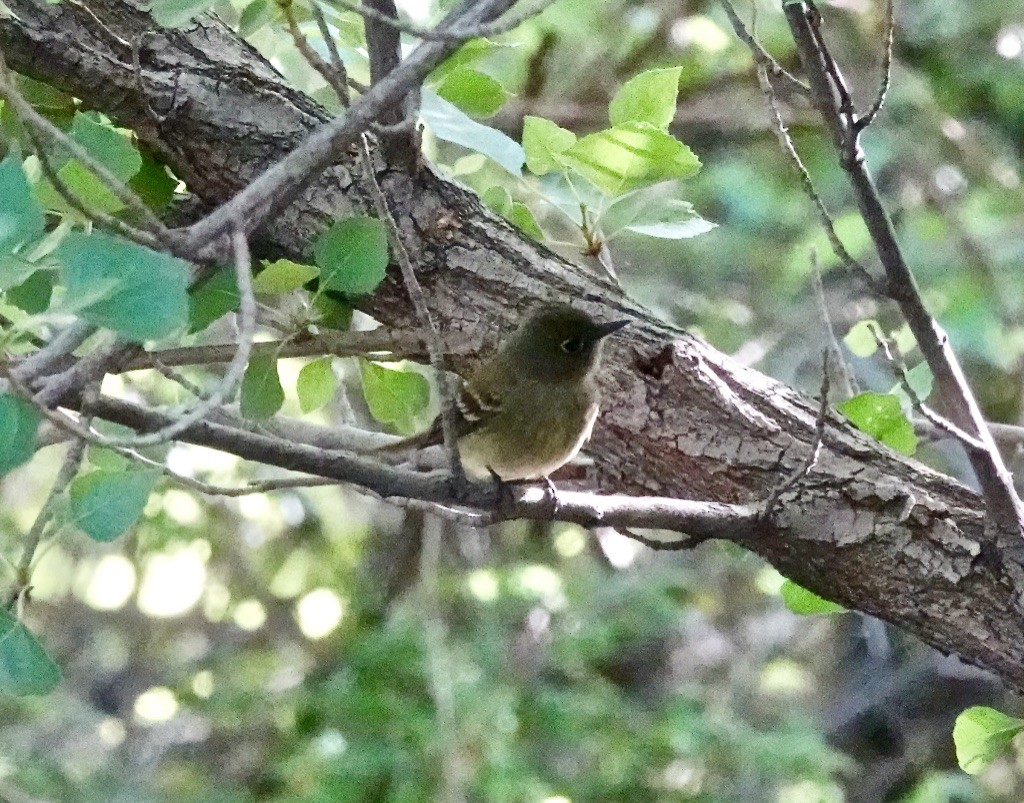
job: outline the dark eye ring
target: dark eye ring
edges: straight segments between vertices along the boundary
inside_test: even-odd
[[[584,346],[584,342],[582,338],[570,338],[561,342],[560,345],[561,350],[566,353],[575,353],[581,350]]]

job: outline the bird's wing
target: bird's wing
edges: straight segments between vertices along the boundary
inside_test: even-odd
[[[462,379],[459,385],[455,399],[455,437],[460,438],[485,425],[501,410],[500,402],[495,396],[480,389],[472,382]],[[418,435],[381,447],[375,451],[386,453],[400,453],[422,449],[443,443],[443,429],[442,416],[438,415],[430,428]]]

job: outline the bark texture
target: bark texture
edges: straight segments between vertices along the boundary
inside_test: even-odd
[[[589,449],[596,461],[594,483],[603,491],[744,503],[760,500],[805,460],[815,444],[816,403],[774,380],[736,364],[700,340],[646,316],[614,288],[558,258],[486,211],[471,193],[424,170],[410,174],[379,162],[378,172],[442,330],[459,332],[484,349],[539,298],[568,299],[605,318],[634,315],[638,322],[609,344],[603,410]],[[799,583],[848,606],[886,619],[934,646],[998,673],[1013,689],[1024,690],[1024,630],[1021,617],[1024,574],[1018,561],[990,535],[979,496],[963,486],[886,448],[830,417],[820,458],[809,474],[780,498],[776,513],[756,539],[742,542]],[[224,202],[327,117],[315,103],[289,88],[267,63],[214,19],[207,17],[181,31],[160,30],[139,7],[117,0],[89,0],[94,17],[75,4],[7,0],[16,17],[0,20],[0,44],[12,68],[71,92],[136,131],[143,143],[164,158],[207,206]],[[343,158],[264,228],[254,246],[257,253],[303,258],[314,235],[334,218],[370,208],[355,159]],[[393,278],[368,305],[383,322],[399,326],[415,323],[404,289]],[[141,76],[133,73],[131,49],[122,43],[140,42]]]

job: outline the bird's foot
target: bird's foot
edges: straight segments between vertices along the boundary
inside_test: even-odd
[[[556,519],[561,510],[561,504],[556,487],[553,482],[547,475],[542,478],[545,488],[545,496],[550,505],[550,516]]]
[[[489,465],[487,470],[495,484],[497,509],[504,515],[513,509],[515,500],[512,485],[495,472]]]

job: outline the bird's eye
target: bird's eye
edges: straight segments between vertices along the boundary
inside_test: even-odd
[[[563,352],[570,354],[578,352],[584,347],[584,341],[580,338],[570,338],[560,342],[560,347]]]

